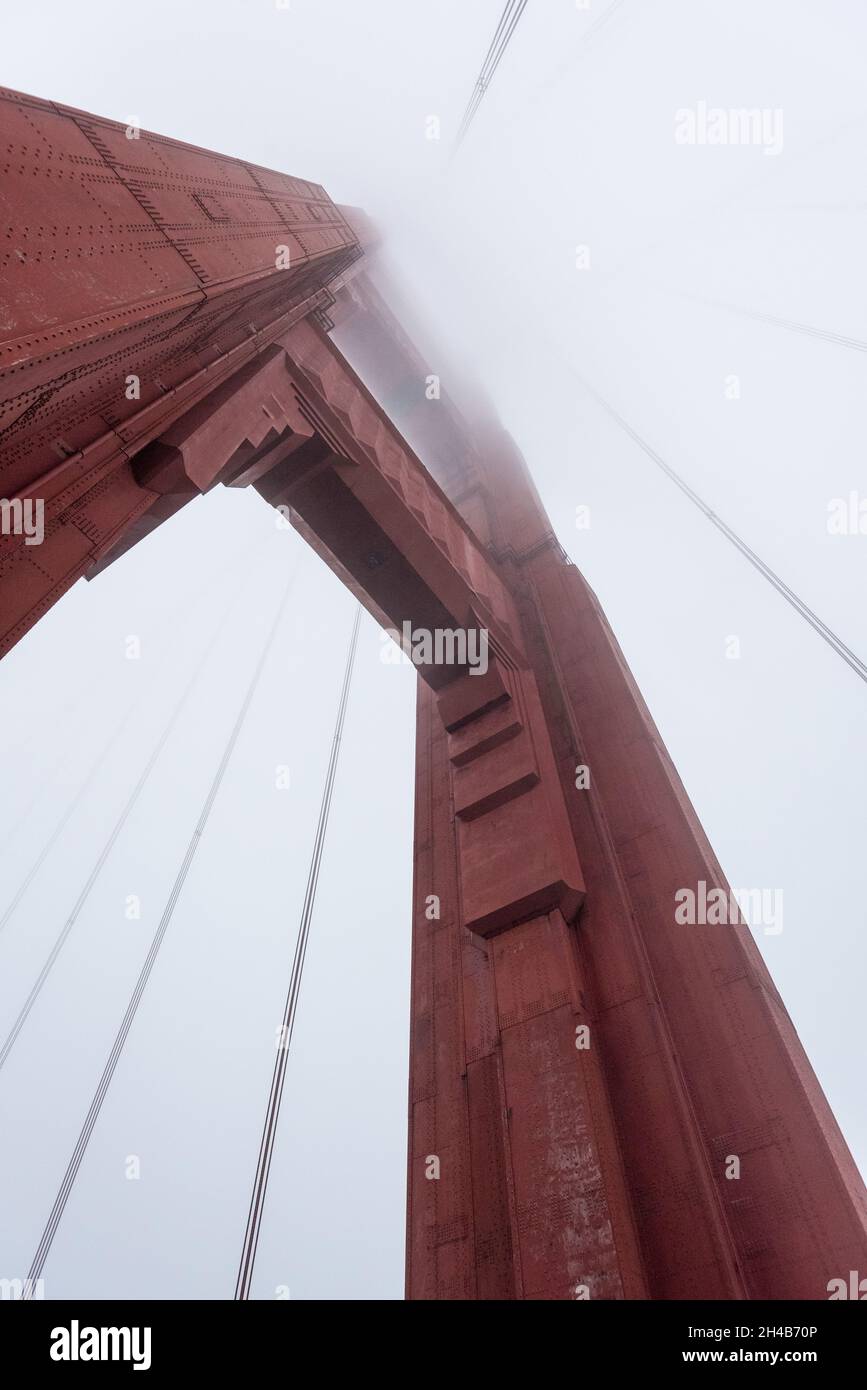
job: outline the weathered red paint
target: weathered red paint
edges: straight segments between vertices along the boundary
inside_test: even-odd
[[[357,234],[319,186],[27,96],[0,91],[4,162],[0,167],[0,209],[7,233],[0,259],[3,292],[0,304],[0,498],[37,497],[46,505],[47,535],[39,549],[0,542],[0,653],[123,536],[138,538],[176,508],[136,481],[129,464],[134,455],[190,408],[261,353],[281,327],[331,301],[325,288],[360,250]],[[288,248],[289,268],[276,270],[279,247]],[[140,381],[140,398],[129,398],[131,375]]]
[[[2,197],[11,230],[0,348],[0,493],[44,500],[47,538],[37,549],[16,536],[0,537],[0,650],[6,650],[81,573],[94,573],[198,493],[218,484],[255,487],[272,505],[287,507],[295,525],[382,624],[430,628],[485,626],[492,641],[487,675],[440,663],[421,670],[418,713],[407,1284],[409,1298],[827,1298],[827,1281],[867,1267],[867,1207],[863,1185],[747,928],[678,926],[673,915],[677,888],[726,883],[593,594],[558,545],[517,448],[481,401],[469,408],[470,425],[448,400],[425,400],[426,364],[356,258],[374,238],[362,215],[337,208],[317,186],[157,137],[9,92],[0,101],[8,158]],[[275,267],[277,245],[292,246],[290,270]],[[741,1158],[740,1179],[725,1178],[727,1155]],[[126,399],[128,375],[140,376],[141,399]],[[576,766],[590,767],[590,787],[576,787]]]

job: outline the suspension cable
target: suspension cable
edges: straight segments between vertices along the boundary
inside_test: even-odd
[[[5,1064],[85,904],[128,819],[135,807],[159,759],[161,753],[173,731],[226,625],[233,606],[230,602],[217,624],[175,706],[138,780],[116,820],[69,915],[66,920],[0,1050],[0,1071]],[[69,811],[35,863],[0,924],[0,929],[11,913],[91,781],[89,777]],[[138,699],[131,708],[111,742],[102,753],[101,763],[138,704]]]
[[[292,583],[292,577],[287,584],[223,753],[171,891],[96,1090],[36,1252],[25,1285],[23,1298],[30,1298],[43,1269],[117,1065],[192,863],[257,688],[287,603]]]
[[[16,810],[15,824],[8,832],[4,832],[4,847],[8,849],[9,843],[18,835],[36,806],[53,784],[52,778],[68,765],[77,749],[74,730],[73,735],[65,740],[63,753],[50,770],[48,779],[34,790],[28,802]],[[102,673],[97,673],[84,689],[67,699],[56,714],[51,714],[52,722],[59,728],[65,727],[67,717],[75,713],[76,717],[83,712],[87,714],[90,710],[91,696],[97,692],[103,681]],[[41,735],[40,725],[15,750],[20,756],[29,750]],[[0,922],[0,931],[6,920],[5,916]]]
[[[587,392],[633,441],[729,541],[852,670],[867,684],[867,665],[842,640],[747,544],[727,523],[722,520],[686,482],[574,368],[569,367]]]
[[[139,697],[133,701],[92,765],[87,775],[28,871],[0,918],[0,933],[4,929],[39,870],[88,792],[101,768],[120,739],[134,711],[140,702]],[[2,1066],[2,1054],[0,1054],[0,1066]]]
[[[463,141],[497,69],[527,4],[527,0],[507,0],[507,1],[462,119],[454,145],[455,153]]]
[[[234,1296],[235,1300],[245,1300],[249,1297],[285,1080],[289,1049],[293,1032],[323,850],[356,652],[361,612],[360,606],[356,611],[347,654],[343,681],[305,894],[271,1084]]]
[[[675,291],[680,297],[751,320],[805,335],[815,339],[860,352],[867,352],[867,341],[817,327],[812,325],[749,309],[705,296],[684,291]]]
[[[42,865],[86,795],[96,776],[120,738],[130,719],[145,698],[146,692],[139,692],[131,702],[120,722],[92,765],[87,775],[35,860],[0,918],[0,932],[3,931]],[[199,672],[224,626],[232,603],[216,629],[191,682],[182,695],[176,714],[180,712]],[[240,549],[226,573],[231,574],[239,564],[243,563],[259,543],[255,541],[253,546],[246,545]],[[211,584],[206,584],[197,590],[189,606],[195,604],[200,597],[211,594]],[[93,883],[89,880],[83,895],[76,905],[73,915],[77,916]],[[41,794],[37,792],[27,809],[19,816],[18,825],[29,814]],[[98,676],[86,690],[84,698],[100,683]],[[74,700],[68,701],[61,714],[72,708]],[[104,861],[103,857],[94,873],[93,882]],[[0,1053],[0,1068],[5,1060],[5,1050]],[[113,833],[114,839],[122,826],[117,825]],[[71,744],[63,761],[71,755]],[[134,800],[141,789],[141,784],[134,794]]]

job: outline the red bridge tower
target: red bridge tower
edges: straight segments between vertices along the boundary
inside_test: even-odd
[[[408,1297],[428,1299],[824,1299],[829,1280],[867,1267],[867,1206],[862,1182],[747,926],[682,926],[674,918],[677,891],[728,886],[596,600],[558,544],[517,448],[483,404],[466,420],[445,398],[431,411],[423,389],[428,370],[367,270],[372,239],[362,216],[336,206],[318,185],[8,91],[0,102],[6,160],[0,198],[8,230],[0,329],[0,491],[5,509],[0,558],[0,651],[5,651],[81,576],[91,576],[205,489],[253,485],[269,503],[286,507],[297,529],[388,628],[489,632],[488,672],[433,661],[419,672],[409,1167]],[[44,541],[28,546],[15,518],[37,502],[44,508]]]

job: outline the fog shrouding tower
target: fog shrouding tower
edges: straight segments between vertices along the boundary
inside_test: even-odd
[[[732,912],[728,886],[595,597],[557,541],[519,451],[475,387],[449,394],[431,372],[367,219],[334,203],[318,185],[17,93],[3,92],[0,108],[7,158],[0,198],[8,227],[0,315],[0,548],[0,651],[6,652],[80,576],[91,577],[196,496],[217,485],[254,488],[286,516],[375,617],[400,636],[419,666],[409,1130],[407,1296],[414,1299],[826,1299],[828,1281],[867,1267],[867,1206],[862,1182],[747,926]],[[691,894],[699,921],[680,920]]]

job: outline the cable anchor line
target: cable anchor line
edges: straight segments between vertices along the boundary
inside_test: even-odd
[[[452,153],[455,154],[463,142],[482,101],[502,59],[529,0],[507,0],[502,14],[466,108],[455,140]]]
[[[34,1257],[25,1286],[23,1299],[30,1299],[41,1275],[108,1090],[192,863],[257,688],[287,603],[292,583],[290,578],[271,626],[187,848],[162,915],[101,1076]]]
[[[727,523],[721,519],[690,485],[653,449],[577,370],[571,368],[576,378],[596,402],[711,523],[772,586],[861,680],[867,683],[867,665],[843,641]]]
[[[146,689],[134,696],[122,719],[92,765],[87,775],[0,918],[1,933],[19,905],[30,885],[80,805],[133,715],[150,693]],[[143,782],[138,785],[112,833],[110,842],[105,849],[72,912],[77,917],[122,825],[143,786]],[[165,741],[228,617],[227,609],[201,659],[195,674],[181,696],[171,723],[166,730],[159,746]],[[230,574],[239,560],[246,560],[251,548],[246,546],[235,558],[235,563],[228,569]],[[0,1068],[6,1059],[5,1045],[0,1054]],[[21,819],[27,816],[38,798],[38,793]],[[206,585],[194,599],[210,592]],[[98,680],[89,686],[86,695],[98,684]],[[75,702],[70,700],[64,708],[69,710]],[[145,780],[153,763],[148,763]],[[64,931],[73,924],[68,920]],[[62,759],[61,764],[67,760],[68,754]]]
[[[4,1066],[84,907],[129,818],[133,812],[188,701],[225,627],[232,609],[231,601],[216,625],[165,726],[139,778],[118,816],[26,999],[0,1048],[0,1072]],[[60,824],[36,861],[0,923],[1,930],[75,809],[95,774],[97,764]],[[128,711],[110,743],[103,751],[99,763],[104,760],[143,698],[139,696]]]
[[[361,611],[360,605],[356,612],[348,648],[341,691],[299,927],[263,1128],[234,1296],[236,1301],[249,1299],[286,1074],[289,1049],[294,1028],[321,863],[356,653]]]

